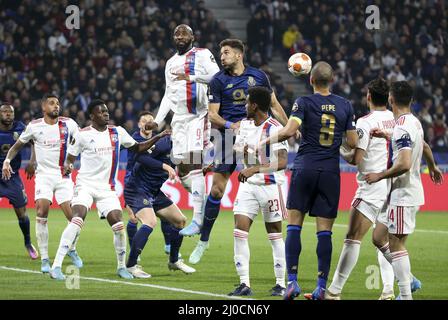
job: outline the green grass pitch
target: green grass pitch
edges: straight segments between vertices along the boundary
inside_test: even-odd
[[[50,279],[48,275],[13,271],[3,267],[40,271],[40,261],[31,261],[24,250],[22,237],[14,212],[9,209],[1,209],[0,214],[0,299],[194,299],[224,299],[224,296],[213,296],[191,292],[176,291],[175,288],[225,295],[233,289],[238,280],[233,263],[233,214],[229,211],[221,211],[211,236],[210,247],[199,264],[195,266],[197,272],[191,276],[178,272],[170,272],[167,267],[167,257],[163,251],[163,239],[159,224],[151,236],[142,255],[141,263],[146,271],[153,275],[151,279],[125,281],[137,284],[148,284],[162,286],[163,288],[129,285],[116,276],[116,261],[112,241],[112,233],[106,221],[99,219],[95,211],[89,213],[77,247],[85,265],[79,276],[119,281],[114,283],[88,279],[81,279],[79,289],[67,289],[65,282],[58,282]],[[414,295],[414,299],[448,299],[448,281],[446,272],[448,263],[448,213],[438,213],[422,212],[417,215],[417,231],[409,238],[408,243],[413,273],[423,282],[423,288]],[[249,238],[251,251],[251,286],[254,292],[253,299],[272,299],[267,292],[274,284],[271,250],[261,217],[254,222]],[[363,241],[359,261],[343,291],[343,299],[378,299],[381,289],[374,284],[380,284],[374,267],[372,273],[367,273],[369,265],[376,265],[376,252],[370,242],[370,232]],[[302,251],[299,268],[299,282],[304,292],[309,292],[314,289],[317,271],[316,242],[314,219],[308,217],[302,232]],[[333,256],[330,279],[334,272],[343,243],[348,217],[347,212],[341,212],[337,220],[333,232]],[[62,230],[67,225],[62,212],[55,210],[50,212],[49,221],[50,240],[49,245],[50,257],[54,257]],[[181,252],[187,260],[198,238],[184,238]],[[33,243],[37,245],[34,234],[34,210],[29,210]],[[70,265],[70,260],[65,258],[63,270]],[[191,212],[187,210],[186,215],[191,219]]]

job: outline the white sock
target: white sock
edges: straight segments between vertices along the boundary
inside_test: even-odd
[[[409,275],[411,274],[410,263],[408,252],[406,250],[402,251],[392,252],[392,264],[395,276],[398,281],[398,286],[400,291],[400,295],[402,300],[412,300],[411,286],[410,277]]]
[[[248,243],[248,232],[243,231],[238,229],[234,229],[234,260],[237,272],[240,278],[240,284],[245,283],[250,288],[249,271],[250,251]]]
[[[49,259],[48,250],[48,243],[49,235],[47,222],[48,218],[44,218],[36,217],[36,234],[37,242],[39,250],[41,256],[41,260],[48,259]]]
[[[126,234],[124,228],[124,223],[122,221],[115,223],[112,227],[112,229],[114,233],[114,245],[116,253],[117,259],[117,269],[124,268],[125,268],[126,250],[126,244],[127,246],[126,238]]]
[[[392,264],[392,257],[389,245],[389,242],[382,247],[378,249],[383,253],[385,259],[391,264]]]
[[[78,236],[84,224],[83,218],[78,217],[74,217],[65,229],[62,234],[59,246],[52,266],[53,270],[56,267],[62,267],[62,265],[64,258]]]
[[[268,233],[268,237],[270,241],[272,249],[274,265],[274,272],[276,279],[276,283],[284,288],[286,287],[285,284],[286,265],[285,254],[285,244],[283,238],[282,233]]]
[[[379,250],[377,250],[378,261],[380,268],[381,276],[383,284],[383,293],[394,293],[394,271],[392,265],[385,257],[383,253]],[[390,251],[389,254],[390,256]]]
[[[202,226],[204,217],[205,197],[206,190],[205,183],[205,178],[201,170],[193,170],[187,175],[181,179],[183,185],[184,185],[185,189],[189,191],[192,195],[193,209],[193,220],[200,226]]]
[[[72,244],[69,250],[70,251],[74,251],[76,250],[76,246],[78,242],[79,238],[79,231],[76,235],[75,239]],[[70,223],[69,221],[68,226]]]
[[[335,273],[333,277],[332,283],[328,289],[331,293],[336,294],[340,294],[345,284],[353,269],[357,262],[359,256],[360,248],[361,241],[353,240],[349,239],[345,239],[344,244]]]

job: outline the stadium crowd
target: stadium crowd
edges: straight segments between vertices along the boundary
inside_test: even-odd
[[[272,51],[278,49],[285,59],[295,52],[306,52],[315,60],[327,60],[336,70],[336,79],[332,92],[350,99],[353,103],[357,117],[367,113],[365,84],[376,77],[381,76],[390,81],[401,80],[408,80],[414,88],[415,96],[413,111],[420,118],[425,129],[425,138],[435,151],[442,152],[448,151],[448,133],[447,128],[448,106],[448,62],[446,53],[448,49],[448,11],[443,0],[419,1],[404,0],[355,2],[347,0],[334,1],[328,0],[319,1],[303,0],[244,0],[245,5],[251,9],[252,15],[247,27],[249,46],[263,57],[264,61],[268,62],[272,56]],[[368,4],[375,4],[380,7],[380,30],[368,30],[365,26],[365,21],[368,15],[365,10]]]

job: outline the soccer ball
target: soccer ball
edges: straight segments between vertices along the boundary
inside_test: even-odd
[[[291,74],[295,77],[297,77],[301,75],[307,74],[311,71],[312,65],[312,61],[310,57],[306,54],[304,53],[295,53],[289,58],[288,63],[288,69]]]

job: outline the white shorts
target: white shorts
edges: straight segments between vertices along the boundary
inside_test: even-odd
[[[207,112],[200,115],[191,114],[179,115],[174,115],[171,122],[173,147],[173,154],[176,158],[181,159],[187,154],[191,152],[199,152],[209,147],[210,141],[210,135],[211,125],[208,119],[208,114]]]
[[[234,214],[241,214],[246,216],[252,220],[256,217],[261,208],[263,216],[265,222],[278,222],[287,218],[287,212],[285,204],[285,199],[280,185],[276,184],[268,185],[253,185],[255,184],[245,183],[240,183],[234,204],[234,209],[233,207]]]
[[[37,174],[35,178],[35,201],[41,199],[46,199],[53,203],[53,197],[55,197],[56,201],[59,205],[65,202],[72,200],[73,196],[73,188],[74,184],[71,178],[67,177],[62,179],[62,176]]]
[[[97,207],[99,217],[103,219],[107,217],[108,213],[114,210],[122,210],[120,202],[118,197],[115,191],[109,190],[101,190],[94,187],[83,185],[76,185],[74,191],[74,196],[71,203],[71,206],[77,205],[81,205],[86,207],[89,211],[94,201]]]
[[[351,206],[357,210],[368,219],[373,223],[376,223],[377,220],[382,211],[386,212],[385,201],[381,200],[366,200],[359,198],[354,198],[351,204]]]
[[[401,206],[389,205],[387,209],[388,222],[387,226],[390,234],[396,234],[403,235],[412,234],[415,229],[415,225],[416,215],[419,209],[419,206]]]

